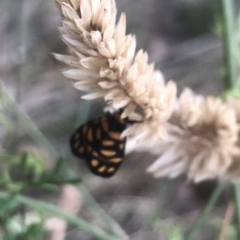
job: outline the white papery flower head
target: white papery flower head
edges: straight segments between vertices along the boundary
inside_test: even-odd
[[[129,117],[139,109],[141,123],[135,124],[124,132],[123,135],[139,135],[146,138],[151,137],[158,139],[166,136],[165,124],[172,114],[176,93],[176,87],[175,83],[171,81],[166,84],[162,80],[162,75],[159,71],[155,71],[153,64],[148,65],[148,55],[141,50],[135,55],[136,41],[134,36],[130,35],[126,35],[126,18],[125,14],[121,14],[120,19],[116,25],[116,9],[114,0],[55,0],[61,11],[63,27],[60,28],[63,41],[68,45],[71,55],[66,55],[54,54],[55,58],[70,66],[62,72],[64,76],[72,80],[74,87],[80,90],[90,92],[81,98],[89,100],[103,97],[109,106],[117,110],[123,110],[122,118]]]
[[[232,107],[218,99],[211,97],[196,96],[191,90],[187,89],[180,96],[172,122],[168,127],[169,136],[167,140],[161,142],[157,151],[161,156],[146,170],[151,173],[156,177],[175,177],[181,174],[186,174],[190,180],[197,182],[208,179],[223,177],[235,160],[236,156],[239,156],[239,149],[237,145],[239,129],[235,112]]]
[[[240,156],[238,155],[237,155],[234,160],[229,167],[225,175],[224,174],[224,178],[230,181],[234,181],[239,182],[240,180]],[[240,99],[228,98],[227,101],[228,105],[232,107],[233,108],[236,115],[238,125],[240,126]],[[240,150],[240,132],[238,132],[238,147]]]

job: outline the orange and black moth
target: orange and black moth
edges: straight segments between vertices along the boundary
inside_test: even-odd
[[[121,111],[113,114],[108,113],[104,116],[90,121],[81,126],[75,131],[70,140],[70,144],[73,154],[79,158],[84,159],[92,173],[99,176],[107,178],[113,176],[119,168],[123,160],[125,149],[126,141],[126,137],[121,137],[121,133],[126,129],[127,125],[127,119],[121,119]]]

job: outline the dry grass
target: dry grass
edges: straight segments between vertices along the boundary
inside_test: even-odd
[[[1,36],[0,49],[0,65],[1,81],[37,124],[42,132],[47,136],[60,154],[69,155],[68,139],[74,129],[79,123],[79,119],[88,118],[101,114],[102,101],[91,103],[90,114],[84,117],[79,109],[83,107],[86,102],[80,99],[80,95],[60,73],[61,66],[53,59],[51,52],[66,52],[65,46],[61,42],[57,28],[60,24],[60,19],[53,1],[45,0],[1,0],[0,5],[0,32]],[[128,23],[127,32],[136,33],[138,41],[137,48],[143,48],[149,52],[150,59],[156,61],[156,66],[162,70],[167,79],[172,78],[178,82],[180,90],[186,86],[193,88],[196,92],[204,94],[218,94],[223,88],[220,71],[222,62],[221,45],[219,39],[209,32],[209,27],[212,22],[207,12],[205,25],[199,25],[200,17],[190,13],[204,8],[208,1],[202,1],[201,8],[187,0],[180,6],[177,0],[165,4],[161,1],[153,0],[149,1],[123,0],[116,0],[119,12],[126,12]],[[169,232],[173,232],[171,226],[179,226],[180,232],[188,229],[208,197],[204,195],[210,184],[206,183],[203,191],[196,190],[194,186],[188,184],[184,177],[173,181],[159,180],[153,179],[144,172],[154,158],[146,154],[132,154],[126,158],[122,168],[116,176],[108,180],[103,180],[91,175],[81,161],[79,165],[79,175],[83,176],[86,185],[90,191],[106,212],[116,220],[126,231],[132,239],[169,239]],[[30,142],[22,128],[18,128],[14,139],[10,139],[15,151]],[[70,228],[66,239],[77,240],[94,239],[81,232]],[[216,229],[209,227],[207,222],[204,229],[204,236],[200,235],[196,240],[212,240],[213,236],[217,236]],[[94,223],[96,219],[83,208],[79,214]],[[222,207],[221,201],[212,217],[222,216]],[[224,203],[227,197],[225,193],[221,198]],[[214,4],[210,5],[209,10],[214,10]]]

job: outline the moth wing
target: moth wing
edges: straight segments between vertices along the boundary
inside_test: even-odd
[[[125,122],[119,122],[119,121],[116,115],[106,115],[106,116],[91,122],[87,135],[87,147],[88,157],[85,159],[91,171],[96,175],[103,177],[111,177],[116,173],[120,166],[123,160],[126,141],[126,138],[121,138],[121,133],[125,128]]]
[[[120,114],[107,114],[106,116],[90,121],[83,125],[78,128],[72,136],[70,140],[71,149],[74,155],[85,160],[92,173],[99,176],[104,177],[111,177],[116,173],[120,166],[122,162],[124,155],[126,140],[126,138],[121,138],[121,133],[126,127],[126,122],[120,118]]]
[[[87,157],[86,144],[86,140],[85,136],[87,132],[89,125],[88,127],[88,123],[86,123],[78,128],[73,134],[70,139],[70,147],[72,152],[75,156],[79,158],[83,158]]]

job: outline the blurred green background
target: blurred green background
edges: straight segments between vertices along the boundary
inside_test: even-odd
[[[47,0],[0,0],[0,80],[22,109],[24,109],[60,155],[67,159],[71,155],[69,149],[69,137],[77,126],[87,120],[102,114],[103,101],[86,102],[80,99],[81,93],[73,88],[70,82],[61,75],[60,70],[63,66],[52,57],[51,52],[64,53],[68,51],[62,42],[57,28],[61,25],[60,15],[53,1]],[[150,62],[154,61],[156,67],[162,71],[167,80],[172,79],[178,83],[178,94],[186,87],[190,87],[198,93],[205,95],[219,95],[224,89],[224,84],[222,71],[223,65],[223,53],[221,40],[218,35],[220,22],[220,1],[214,0],[116,0],[118,15],[124,11],[127,16],[127,32],[137,35],[137,50],[142,48],[149,53]],[[141,240],[183,240],[183,233],[189,229],[203,207],[215,186],[215,182],[208,182],[197,185],[190,184],[184,177],[174,180],[154,179],[144,171],[155,158],[148,153],[142,154],[134,153],[127,157],[120,171],[111,179],[101,179],[90,174],[84,163],[77,160],[73,164],[78,166],[79,176],[83,178],[86,186],[100,205],[111,217],[117,221],[132,239]],[[4,148],[11,152],[17,153],[26,150],[33,150],[44,156],[45,164],[51,167],[51,158],[44,148],[34,142],[27,132],[21,125],[17,117],[11,116],[14,122],[14,132],[2,143]],[[219,234],[228,201],[231,197],[231,191],[227,187],[202,229],[194,239],[199,240],[207,240],[220,239]],[[96,239],[70,226],[66,235],[66,240],[85,240]],[[94,224],[94,216],[86,212],[84,206],[78,214]],[[229,234],[227,240],[236,239],[234,229],[229,227]],[[54,197],[46,196],[42,193],[36,195],[42,199],[47,199],[54,202]],[[235,0],[236,20],[238,15],[240,2]]]

